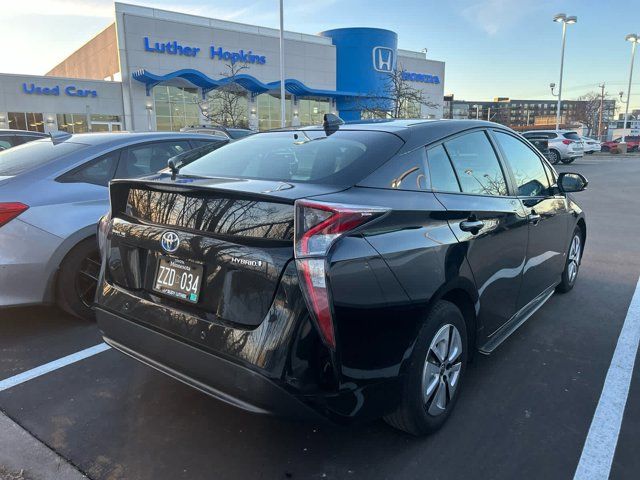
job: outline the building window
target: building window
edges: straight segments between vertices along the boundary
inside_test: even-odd
[[[154,108],[156,119],[157,130],[162,131],[177,131],[186,126],[200,124],[199,94],[197,88],[192,88],[161,85],[153,88]]]
[[[239,87],[233,90],[214,90],[207,93],[205,102],[203,105],[203,111],[206,110],[208,119],[208,123],[222,125],[226,127],[248,128],[249,124],[248,109],[248,99],[246,90]]]
[[[297,107],[294,107],[294,112],[297,108],[301,126],[316,125],[322,125],[324,114],[330,113],[330,102],[327,100],[299,99]]]
[[[8,113],[8,123],[10,129],[44,132],[44,122],[42,113],[9,112]]]
[[[57,114],[57,118],[58,130],[63,131],[70,133],[85,133],[89,131],[87,123],[87,113],[66,113],[64,114]]]
[[[280,99],[269,94],[261,94],[256,97],[258,120],[259,118],[259,130],[266,130],[281,127],[281,112]],[[291,103],[292,103],[290,98],[286,98],[285,103],[285,118],[286,124],[290,125],[292,114]]]

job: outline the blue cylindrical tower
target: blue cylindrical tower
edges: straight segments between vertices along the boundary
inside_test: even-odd
[[[321,32],[320,35],[331,38],[333,43],[336,47],[337,65],[336,87],[338,91],[352,92],[362,95],[357,98],[338,98],[337,105],[340,115],[345,120],[357,120],[361,118],[362,107],[391,109],[391,102],[379,99],[384,94],[388,80],[388,74],[396,68],[397,48],[397,33],[388,30],[375,28],[342,28]]]

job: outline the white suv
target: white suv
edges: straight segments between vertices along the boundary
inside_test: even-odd
[[[549,151],[548,158],[551,163],[556,164],[560,161],[567,164],[584,155],[584,143],[577,132],[569,130],[533,130],[522,133],[525,138],[545,136],[548,137]]]

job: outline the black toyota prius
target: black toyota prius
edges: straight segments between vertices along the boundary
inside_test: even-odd
[[[96,300],[97,321],[107,343],[128,355],[218,399],[251,412],[346,422],[384,417],[391,425],[416,435],[432,432],[444,423],[460,395],[467,363],[475,352],[491,353],[555,292],[568,292],[576,283],[587,232],[584,214],[570,194],[588,186],[582,174],[556,172],[535,148],[512,130],[494,123],[466,120],[401,120],[347,124],[328,114],[322,126],[258,133],[187,162],[172,162],[168,170],[141,179],[113,181],[110,186],[111,210],[98,225],[103,267]]]

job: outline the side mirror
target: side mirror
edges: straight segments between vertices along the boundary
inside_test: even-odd
[[[588,185],[588,181],[582,174],[576,173],[563,172],[558,175],[557,183],[559,188],[563,193],[578,192],[582,191],[586,189]]]

